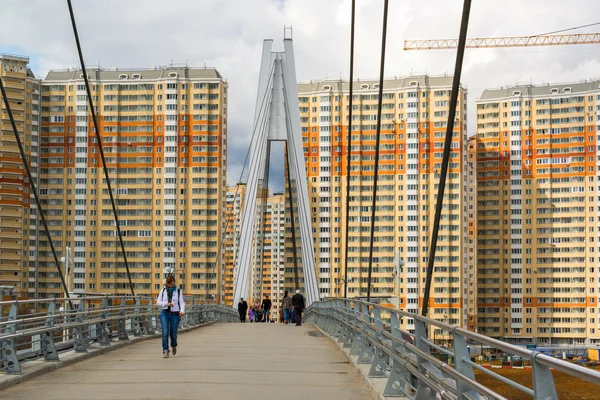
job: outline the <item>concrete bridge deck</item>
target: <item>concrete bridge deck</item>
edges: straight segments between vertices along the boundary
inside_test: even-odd
[[[39,399],[52,400],[156,399],[161,400],[232,399],[288,400],[299,399],[331,399],[360,400],[373,398],[370,390],[335,344],[326,338],[320,336],[312,325],[306,324],[301,327],[279,324],[247,324],[215,324],[179,334],[178,354],[167,359],[162,358],[160,339],[152,339],[121,348],[53,371],[24,382],[0,392],[0,399],[23,400]]]

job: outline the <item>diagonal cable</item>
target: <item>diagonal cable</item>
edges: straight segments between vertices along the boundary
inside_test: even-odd
[[[237,198],[239,190],[239,186],[242,182],[243,177],[250,155],[250,151],[252,147],[252,144],[257,137],[256,133],[260,123],[260,129],[257,131],[262,131],[266,118],[266,112],[261,121],[255,121],[250,143],[240,175],[234,196],[233,210],[231,216],[226,223],[225,229],[221,237],[221,241],[215,261],[215,265],[213,268],[213,272],[218,264],[224,244],[226,240],[224,238],[230,225],[235,219],[235,201]],[[270,83],[272,79],[274,66],[271,69],[269,81],[267,83],[267,88],[260,106],[258,116],[261,113],[265,104],[270,103],[272,93],[267,94],[270,88]],[[209,287],[212,282],[212,274],[211,272],[207,288]],[[235,229],[233,229],[233,241],[235,244]],[[208,298],[208,289],[207,290],[207,300]]]
[[[35,200],[38,208],[38,213],[41,219],[47,238],[49,242],[55,263],[62,284],[65,292],[65,296],[68,300],[70,297],[69,292],[62,269],[61,268],[48,226],[45,217],[43,209],[39,198],[38,191],[35,185],[27,160],[21,140],[19,136],[15,121],[12,112],[2,78],[0,76],[0,89],[13,130],[14,135],[18,145],[21,158],[29,180],[31,191],[34,195]],[[69,302],[70,308],[74,309],[70,299]]]
[[[85,66],[81,47],[71,0],[67,0],[71,20],[76,43],[80,62],[82,70],[86,88],[89,106],[91,113],[100,155],[102,162],[103,168],[111,203],[118,235],[123,257],[132,296],[135,295],[128,262],[123,239],[116,206],[109,176],[107,165],[104,154],[103,146],[97,120],[96,112],[94,108],[91,90],[87,73]]]
[[[380,69],[378,101],[377,118],[377,126],[376,137],[375,156],[374,175],[371,214],[370,238],[369,259],[367,289],[367,302],[370,302],[371,283],[373,260],[374,230],[375,232],[376,202],[379,164],[380,141],[381,131],[381,120],[384,79],[385,55],[386,44],[388,7],[389,0],[385,0],[384,5],[381,54]]]
[[[445,188],[448,167],[451,149],[451,145],[454,127],[455,116],[457,105],[465,46],[471,5],[471,0],[464,0],[457,54],[453,79],[447,126],[440,179],[439,183],[432,236],[429,252],[428,262],[426,276],[426,283],[422,308],[422,316],[427,315],[436,250]]]
[[[345,230],[345,256],[344,279],[344,298],[347,298],[348,287],[348,255],[349,243],[348,239],[349,233],[350,201],[351,166],[352,138],[352,124],[353,90],[354,62],[354,48],[355,26],[355,6],[356,0],[352,0],[351,23],[350,57],[349,99],[349,107],[348,126],[347,133],[348,137],[347,152],[347,156],[346,160],[347,164],[346,195],[346,216],[345,221],[346,225]]]

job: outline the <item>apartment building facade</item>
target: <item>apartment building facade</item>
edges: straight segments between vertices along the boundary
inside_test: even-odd
[[[520,86],[484,91],[477,105],[477,208],[478,322],[479,332],[511,342],[544,345],[573,345],[599,342],[598,270],[599,266],[597,243],[600,239],[600,193],[598,167],[600,152],[597,135],[600,116],[600,81],[588,81],[579,83]]]
[[[26,298],[36,291],[37,266],[38,211],[28,178],[4,101],[0,93],[0,270],[0,286],[13,288],[13,293],[20,298]],[[31,172],[35,185],[39,187],[40,137],[40,80],[36,78],[28,66],[29,60],[26,56],[0,54],[0,74],[25,155],[29,162]]]
[[[383,95],[379,175],[376,212],[371,297],[383,299],[397,296],[400,308],[417,314],[422,306],[425,278],[450,100],[452,77],[418,76],[384,81]],[[349,102],[349,83],[341,81],[318,81],[298,85],[298,91],[304,148],[309,188],[309,198],[321,297],[344,296],[344,281],[348,281],[348,297],[367,296],[370,229],[378,100],[378,81],[358,81],[353,83],[353,102],[351,146],[350,199],[346,198]],[[464,293],[467,263],[465,258],[466,228],[466,179],[465,168],[467,152],[466,121],[466,89],[461,87],[455,120],[447,184],[443,208],[430,303],[431,317],[456,325],[466,326],[466,303]],[[344,276],[345,208],[347,199],[350,203],[348,277]],[[405,263],[398,277],[394,276],[394,258],[397,250]],[[405,329],[414,330],[413,320],[404,319]]]
[[[476,135],[468,137],[466,172],[467,178],[466,187],[467,240],[465,248],[466,252],[465,256],[467,264],[466,275],[466,284],[465,293],[467,301],[467,329],[473,331],[477,331],[477,241],[477,154]]]
[[[184,293],[196,299],[216,299],[222,291],[222,258],[221,233],[224,229],[227,134],[227,83],[215,68],[163,67],[152,69],[126,70],[89,69],[88,73],[106,160],[108,167],[129,266],[136,294],[155,295],[162,288],[165,268],[173,270]],[[63,252],[67,246],[72,250],[74,271],[73,288],[75,292],[130,293],[124,260],[120,246],[81,70],[49,71],[42,85],[41,136],[41,172],[44,177],[40,190],[57,249]],[[39,242],[39,271],[50,274],[52,268],[47,243]],[[41,297],[61,294],[60,284],[49,275],[39,293]]]

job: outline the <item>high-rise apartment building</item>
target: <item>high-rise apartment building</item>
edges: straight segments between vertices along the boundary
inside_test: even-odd
[[[476,178],[477,157],[476,136],[474,135],[468,138],[467,158],[466,167],[466,204],[467,226],[467,242],[465,248],[467,254],[465,256],[467,265],[466,274],[466,284],[467,314],[467,324],[466,328],[472,331],[477,331],[477,176]]]
[[[215,299],[222,290],[221,264],[221,233],[224,228],[227,137],[227,84],[217,70],[209,68],[162,67],[141,70],[93,69],[88,70],[93,99],[119,217],[128,262],[136,294],[155,295],[162,288],[164,268],[174,269],[179,285],[188,296],[198,299]],[[40,188],[56,248],[64,254],[67,246],[73,251],[74,292],[129,293],[129,285],[103,170],[81,70],[49,71],[42,85],[41,135],[42,139],[41,174],[45,177]],[[62,291],[51,260],[48,244],[40,239],[39,272],[48,278],[39,283],[40,296],[56,296]]]
[[[400,307],[414,313],[420,312],[428,257],[449,108],[452,77],[415,76],[407,78],[385,80],[383,92],[381,136],[371,296],[375,298],[388,298],[398,294]],[[348,140],[349,83],[340,81],[319,81],[298,85],[299,103],[309,188],[309,198],[321,297],[344,296],[345,205],[348,199],[350,205],[349,228],[348,297],[367,295],[369,247],[378,100],[378,81],[359,81],[354,83],[352,125],[350,198],[346,199],[346,188]],[[430,301],[430,316],[457,325],[466,326],[466,305],[464,293],[467,266],[464,249],[466,241],[466,179],[465,168],[467,152],[466,121],[466,89],[461,88],[454,126],[451,155],[443,207]],[[394,257],[397,249],[405,262],[398,277],[394,276]],[[413,321],[405,319],[406,329],[414,330]]]
[[[0,274],[0,286],[13,287],[16,295],[22,298],[27,298],[30,292],[35,293],[37,272],[36,264],[37,260],[36,252],[38,236],[38,213],[28,177],[26,173],[4,100],[0,93]],[[28,67],[29,59],[23,56],[0,54],[0,76],[5,88],[8,100],[25,154],[30,166],[35,185],[39,187],[40,129],[39,123],[40,113],[40,80],[36,78]]]
[[[599,147],[597,133],[600,116],[600,81],[590,81],[583,83],[521,86],[484,91],[477,105],[477,206],[478,332],[509,342],[563,345],[600,342],[598,282],[600,226]]]

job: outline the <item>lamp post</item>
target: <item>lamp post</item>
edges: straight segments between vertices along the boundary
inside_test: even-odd
[[[400,252],[398,248],[395,253],[394,264],[394,271],[391,273],[394,278],[394,293],[396,301],[395,307],[399,309],[400,300],[399,297],[399,280],[400,274],[404,265],[405,265],[404,260],[400,256]],[[417,291],[418,289],[418,283],[417,285]]]
[[[65,270],[65,274],[66,284],[68,289],[69,295],[65,294],[65,297],[71,298],[70,297],[71,292],[72,294],[71,281],[71,274],[72,270],[71,265],[72,262],[71,251],[70,247],[67,246],[66,249],[65,256],[61,257],[61,261],[64,265]]]

